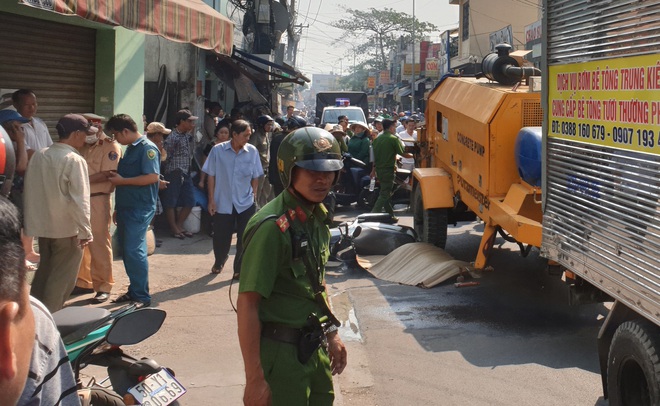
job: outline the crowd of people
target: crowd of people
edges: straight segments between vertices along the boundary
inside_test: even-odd
[[[282,239],[279,254],[281,269],[293,269],[295,278],[316,271],[316,281],[322,283],[327,250],[324,198],[341,177],[343,152],[365,162],[382,184],[374,210],[394,213],[389,202],[397,159],[411,159],[403,144],[416,141],[416,115],[404,116],[400,120],[379,114],[372,122],[350,122],[344,115],[325,129],[314,128],[289,105],[283,115],[261,110],[249,122],[236,107],[226,118],[219,102],[209,102],[201,120],[188,109],[179,110],[171,119],[172,129],[159,122],[146,123],[143,135],[132,117],[121,113],[107,119],[91,114],[66,114],[56,123],[57,139],[54,143],[46,124],[37,117],[37,95],[27,88],[13,93],[13,109],[0,110],[0,124],[10,140],[14,175],[10,186],[2,189],[12,202],[0,200],[0,205],[10,205],[17,216],[10,225],[16,228],[14,243],[20,244],[16,277],[23,278],[26,270],[35,270],[28,300],[21,296],[29,287],[19,282],[13,295],[0,297],[0,303],[16,303],[24,310],[32,300],[32,319],[42,313],[46,327],[53,328],[49,314],[62,308],[71,295],[93,294],[92,303],[108,302],[114,284],[112,223],[116,224],[116,249],[120,251],[129,282],[128,290],[114,299],[115,303],[133,302],[141,306],[151,306],[147,235],[156,215],[163,214],[172,237],[183,240],[194,235],[184,224],[195,206],[201,206],[210,214],[213,245],[212,274],[220,274],[229,256],[233,234],[237,237],[232,279],[240,279],[239,312],[239,336],[247,369],[260,364],[254,357],[254,332],[248,323],[256,318],[263,323],[258,335],[287,343],[290,337],[281,337],[278,323],[288,319],[267,306],[293,306],[300,310],[290,322],[301,328],[309,312],[320,315],[329,313],[323,286],[310,279],[295,280],[269,267],[273,258],[247,254],[289,231],[293,237]],[[332,328],[316,322],[314,329],[329,336],[329,354],[318,352],[319,345],[310,354],[321,369],[296,373],[316,375],[321,385],[317,397],[324,405],[332,396],[332,383],[327,372],[340,373],[346,364],[345,348]],[[291,399],[274,380],[287,377],[268,377],[269,397]],[[246,398],[261,397],[265,376],[257,374],[258,384],[246,387]],[[289,296],[295,290],[305,299],[299,303]],[[278,349],[262,345],[261,356]],[[298,241],[309,241],[310,245],[290,247]],[[57,352],[61,343],[56,340],[50,344]],[[302,389],[294,396],[311,396]],[[274,225],[262,228],[266,220]],[[399,121],[404,129],[396,131]],[[264,305],[272,310],[259,311]],[[196,128],[202,137],[194,137]],[[295,251],[294,258],[284,258]]]

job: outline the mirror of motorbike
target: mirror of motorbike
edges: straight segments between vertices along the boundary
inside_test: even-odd
[[[359,226],[360,225],[356,226],[353,232],[352,237],[352,238],[356,238],[361,234],[362,228],[363,227]]]
[[[115,320],[107,335],[106,340],[110,345],[131,345],[136,344],[155,334],[161,328],[166,316],[166,312],[160,309],[147,308],[143,308],[125,315]]]

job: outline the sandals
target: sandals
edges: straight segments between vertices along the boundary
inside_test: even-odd
[[[193,237],[193,233],[190,232],[186,230],[183,230],[180,234],[184,235],[186,237],[191,238]]]
[[[211,273],[214,274],[220,274],[222,270],[223,266],[220,266],[218,267],[214,265],[211,269]]]
[[[177,238],[182,240],[185,239],[185,235],[182,233],[176,233],[172,234],[173,239],[174,238]]]

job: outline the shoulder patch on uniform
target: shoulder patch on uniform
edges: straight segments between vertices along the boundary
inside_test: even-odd
[[[307,216],[304,211],[299,205],[298,207],[296,207],[295,211],[300,221],[303,223],[306,221],[307,217]]]
[[[276,221],[276,223],[280,229],[283,233],[287,231],[290,225],[285,213],[283,215],[279,217]]]
[[[112,161],[113,161],[117,160],[119,156],[117,152],[115,151],[110,151],[108,154],[108,158]]]
[[[147,157],[151,160],[155,159],[157,154],[156,155],[156,151],[152,149],[148,149],[147,152]]]

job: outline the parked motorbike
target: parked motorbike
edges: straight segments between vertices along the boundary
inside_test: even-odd
[[[336,204],[347,206],[356,203],[360,204],[359,196],[363,190],[367,189],[370,181],[369,174],[369,166],[364,162],[353,157],[348,153],[342,153],[342,159],[344,166],[340,174],[339,181],[332,191],[335,199]]]
[[[410,170],[404,169],[397,166],[393,189],[392,190],[392,205],[401,204],[410,205],[412,193],[412,175]],[[357,202],[358,206],[363,208],[372,209],[380,193],[380,183],[377,178],[373,192],[368,187],[361,190]]]
[[[177,399],[187,392],[184,386],[175,379],[173,371],[148,358],[137,359],[125,353],[120,346],[137,344],[156,333],[160,328],[166,317],[166,311],[152,308],[140,308],[135,304],[129,304],[111,312],[105,309],[73,306],[65,308],[53,314],[54,318],[66,347],[78,386],[78,393],[83,406],[122,406],[126,405],[163,406],[178,404]],[[98,382],[92,376],[87,383],[83,383],[81,371],[91,364],[107,368],[108,377]]]
[[[337,227],[331,229],[330,249],[331,259],[346,262],[354,261],[356,256],[387,255],[397,248],[405,244],[419,241],[418,235],[413,228],[396,224],[394,218],[387,213],[365,213],[358,215],[352,222],[344,222]]]

